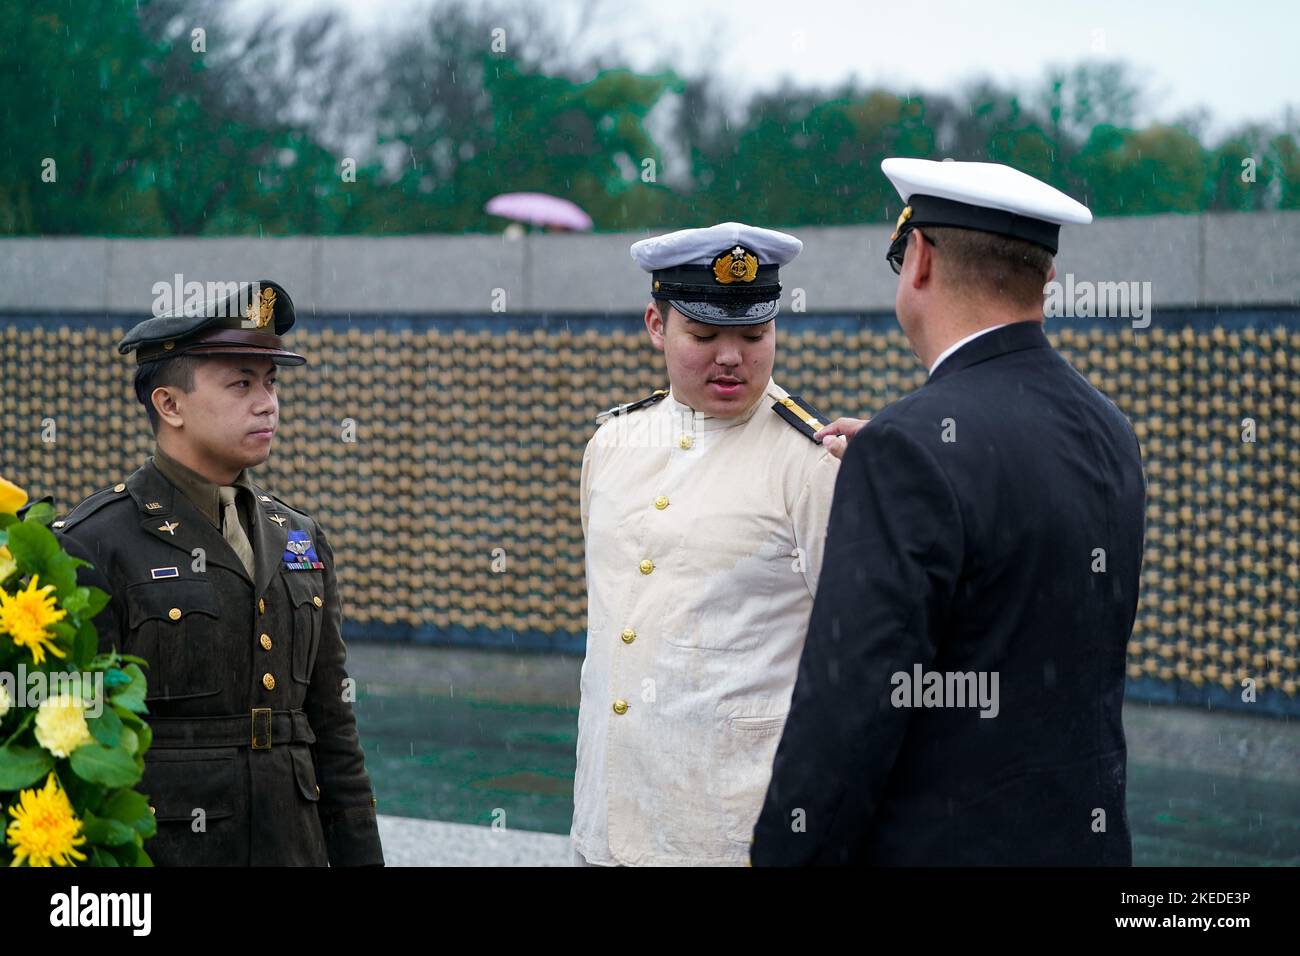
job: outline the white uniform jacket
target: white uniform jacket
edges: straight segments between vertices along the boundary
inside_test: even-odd
[[[591,863],[609,865],[744,865],[787,713],[816,586],[839,461],[772,409],[787,393],[769,381],[763,397],[736,419],[706,417],[668,396],[656,404],[616,416],[601,426],[586,447],[581,476],[581,513],[586,545],[589,635],[582,673],[572,838],[576,849]]]

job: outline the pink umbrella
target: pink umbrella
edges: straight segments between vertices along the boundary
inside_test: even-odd
[[[556,227],[577,231],[587,231],[592,229],[593,223],[591,217],[575,204],[565,199],[543,193],[519,192],[498,195],[487,202],[484,208],[487,213],[517,221],[547,227]]]

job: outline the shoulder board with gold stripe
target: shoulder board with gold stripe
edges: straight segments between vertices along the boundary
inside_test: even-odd
[[[596,417],[597,424],[602,424],[610,418],[648,406],[661,400],[668,395],[669,389],[660,389],[655,391],[650,395],[636,401],[616,406],[600,413]]]
[[[798,395],[790,395],[775,402],[772,407],[777,414],[815,443],[820,444],[814,437],[815,432],[828,423],[824,417]]]

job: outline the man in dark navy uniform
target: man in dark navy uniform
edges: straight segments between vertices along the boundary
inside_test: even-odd
[[[93,494],[54,526],[70,552],[92,563],[80,580],[108,591],[112,600],[96,620],[101,650],[115,649],[147,660],[149,724],[153,737],[141,786],[155,814],[158,834],[144,846],[157,865],[377,865],[383,862],[372,792],[356,730],[340,632],[342,613],[330,544],[314,520],[255,483],[246,469],[266,461],[279,419],[276,373],[281,365],[302,365],[306,359],[284,348],[280,337],[294,324],[293,303],[281,285],[243,282],[194,309],[144,320],[125,336],[118,350],[137,352],[136,394],[148,411],[157,440],[156,453],[133,474]]]
[[[1052,279],[1060,224],[1090,222],[1088,209],[1044,183],[1002,165],[893,159],[882,166],[906,202],[887,257],[900,276],[896,314],[917,356],[931,369],[927,384],[866,422],[841,421],[818,434],[852,434],[838,478],[821,576],[789,714],[752,848],[753,864],[1046,865],[1129,865],[1132,851],[1125,807],[1126,748],[1121,718],[1126,648],[1135,615],[1143,543],[1145,489],[1138,442],[1126,417],[1053,350],[1042,329],[1043,286]]]

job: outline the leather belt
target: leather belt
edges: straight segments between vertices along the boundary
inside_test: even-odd
[[[305,712],[301,710],[273,710],[269,708],[254,708],[249,713],[214,717],[147,717],[146,721],[153,733],[153,748],[247,747],[256,750],[297,742],[314,743],[316,739]]]

